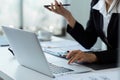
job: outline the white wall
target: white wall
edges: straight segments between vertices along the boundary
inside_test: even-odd
[[[71,1],[71,5],[69,9],[72,13],[76,20],[79,20],[77,21],[84,25],[85,28],[86,24],[86,23],[89,17],[90,3],[91,0],[71,0],[70,3]]]

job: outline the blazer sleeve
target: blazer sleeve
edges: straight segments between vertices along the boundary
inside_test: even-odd
[[[110,50],[102,51],[97,52],[93,52],[97,57],[97,61],[94,63],[104,64],[108,63],[106,64],[113,63],[118,63],[118,49],[114,49]]]
[[[94,19],[92,10],[92,6],[90,12],[90,16],[86,26],[86,29],[84,29],[82,25],[78,22],[76,21],[74,28],[71,28],[70,25],[67,25],[67,32],[77,41],[84,47],[87,49],[89,49],[96,43],[98,35],[97,34],[95,27]],[[91,6],[93,5],[93,1],[91,4]]]

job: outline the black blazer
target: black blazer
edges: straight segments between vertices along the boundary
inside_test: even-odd
[[[119,25],[120,13],[113,13],[108,26],[107,36],[108,34],[107,38],[103,32],[103,15],[97,10],[92,9],[92,7],[100,0],[92,0],[91,5],[90,16],[88,21],[87,26],[85,30],[84,29],[82,25],[76,21],[76,23],[74,27],[75,28],[71,28],[68,24],[67,28],[67,32],[77,41],[83,46],[87,49],[90,49],[96,42],[98,37],[100,37],[101,40],[104,41],[107,46],[107,50],[103,51],[93,52],[97,57],[97,63],[116,63],[117,61],[118,44],[118,31]]]

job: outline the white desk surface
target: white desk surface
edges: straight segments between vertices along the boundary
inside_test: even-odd
[[[54,79],[44,75],[37,72],[24,67],[20,65],[12,54],[8,51],[8,47],[0,47],[0,71],[4,72],[6,74],[15,80],[62,80],[65,78],[56,78]],[[73,79],[76,80],[81,80],[79,79]],[[84,74],[86,74],[85,72]],[[82,75],[81,73],[80,75]],[[69,77],[68,79],[70,79]],[[71,80],[73,80],[72,78]],[[94,73],[94,70],[93,71]]]
[[[54,79],[57,80],[120,80],[120,68],[111,68],[113,69],[108,69],[96,71],[91,72],[82,74],[77,74],[67,75]]]
[[[10,52],[9,50],[8,52],[8,47],[0,47],[0,71],[4,72],[6,74],[15,80],[53,80],[53,78],[51,78],[42,74],[41,74],[37,72],[24,67],[19,64],[15,58]],[[53,37],[52,36],[52,41],[55,41],[64,40],[64,39]],[[52,61],[52,58],[49,58],[52,56],[49,56],[48,59]],[[58,57],[56,57],[57,59],[55,60],[59,60]],[[85,66],[80,66],[83,67]]]
[[[36,80],[34,79],[39,80],[53,80],[53,78],[51,78],[42,74],[41,74],[37,72],[24,67],[20,65],[12,54],[8,51],[8,47],[0,47],[0,71],[1,71],[5,73],[15,80]],[[49,61],[53,63],[55,62],[56,64],[56,60],[57,61],[61,62],[66,59],[59,58],[51,55],[45,54],[49,56],[46,56]],[[83,69],[83,71],[88,70],[86,69],[91,70],[93,69],[86,67],[82,65],[77,65],[80,66],[81,70]],[[67,64],[67,59],[66,62]]]
[[[110,69],[95,71],[91,72],[82,74],[78,74],[72,75],[72,78],[71,75],[68,75],[64,77],[60,77],[59,79],[59,77],[54,79],[39,73],[35,71],[29,69],[22,66],[17,62],[15,58],[7,49],[7,47],[0,47],[0,71],[4,72],[6,74],[10,77],[14,79],[15,80],[65,80],[67,76],[68,79],[67,80],[83,80],[83,75],[85,78],[85,74],[90,75],[88,76],[93,75],[95,75],[96,72],[98,76],[98,72],[101,76],[101,74],[105,74],[104,75],[108,73],[109,73],[109,76],[111,72],[120,71],[120,68],[111,69],[109,70]],[[73,77],[77,77],[75,78],[73,79]],[[118,77],[118,75],[115,76]],[[80,78],[81,76],[82,78],[82,79]],[[111,78],[110,80],[112,80]],[[118,78],[117,80],[119,80]]]

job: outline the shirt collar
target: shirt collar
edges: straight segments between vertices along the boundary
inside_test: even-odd
[[[97,4],[92,7],[93,9],[98,10],[103,14],[112,13],[117,13],[116,6],[115,7],[116,3],[117,0],[113,0],[113,1],[107,13],[106,11],[106,7],[105,0],[99,0]],[[118,12],[120,12],[120,7],[119,5]]]

